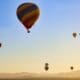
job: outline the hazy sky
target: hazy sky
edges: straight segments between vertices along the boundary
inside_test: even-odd
[[[70,71],[69,67],[72,65],[75,67],[75,70],[80,69],[80,36],[78,35],[76,39],[73,38],[72,33],[72,32],[76,32],[79,33],[80,31],[80,0],[0,0],[0,41],[2,44],[2,48],[0,48],[0,72],[34,72],[36,73],[45,72],[44,67],[45,62],[48,62],[50,67],[49,72],[53,73],[57,72],[61,72]],[[16,10],[18,6],[25,2],[32,2],[38,5],[40,9],[40,16],[36,23],[35,24],[31,29],[31,33],[29,35],[23,25],[21,24],[17,18],[16,14]]]

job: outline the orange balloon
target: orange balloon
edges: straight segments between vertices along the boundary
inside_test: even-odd
[[[16,11],[17,15],[18,18],[25,27],[26,28],[28,33],[30,32],[29,29],[32,28],[33,24],[34,25],[38,18],[40,13],[40,11],[37,5],[33,3],[25,3],[21,4],[17,9],[17,13]]]

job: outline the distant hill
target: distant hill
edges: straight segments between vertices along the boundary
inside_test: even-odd
[[[65,77],[72,78],[80,78],[80,70],[76,71],[74,71],[63,73],[59,73],[55,76],[61,77]]]
[[[63,73],[52,74],[48,74],[47,72],[47,74],[41,73],[29,73],[25,72],[19,73],[0,73],[0,79],[3,78],[28,78],[37,77],[35,78],[40,77],[52,77],[57,78],[55,77],[59,78],[57,77],[66,78],[80,78],[80,69],[79,71],[75,71]]]
[[[20,73],[0,73],[0,78],[25,78],[32,77],[32,75],[35,75],[30,73],[24,72]]]

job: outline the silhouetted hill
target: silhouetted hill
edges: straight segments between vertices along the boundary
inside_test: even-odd
[[[75,71],[63,73],[58,73],[54,74],[50,73],[52,74],[48,73],[50,74],[46,73],[48,74],[40,73],[29,73],[25,72],[19,73],[0,73],[0,79],[3,78],[34,78],[32,77],[36,78],[41,77],[39,78],[43,77],[47,77],[60,78],[60,77],[63,78],[80,78],[80,69],[79,71]]]

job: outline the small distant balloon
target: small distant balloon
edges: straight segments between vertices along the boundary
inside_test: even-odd
[[[20,21],[25,27],[26,28],[28,33],[30,33],[29,29],[31,29],[33,25],[34,25],[38,18],[40,13],[39,7],[35,4],[33,3],[24,3],[20,5],[19,4],[19,8],[18,6],[16,13],[17,13],[17,16]]]
[[[75,31],[73,34],[72,32],[73,37],[76,38],[77,34]]]
[[[47,63],[45,63],[45,69],[47,72],[49,68],[49,64]]]
[[[69,68],[72,70],[75,68],[72,66]]]
[[[0,49],[2,47],[2,43],[0,43]]]

